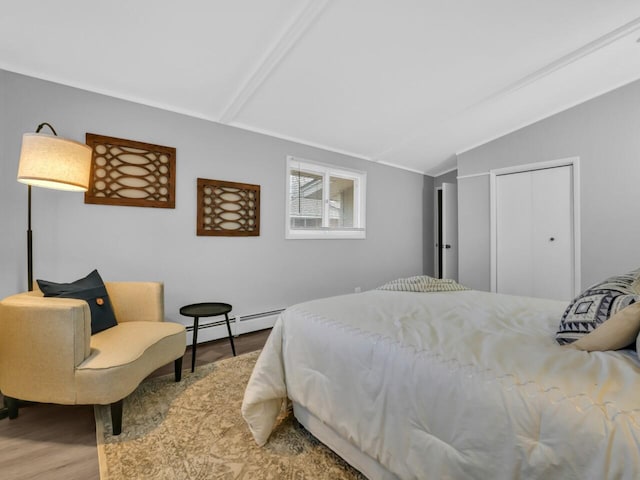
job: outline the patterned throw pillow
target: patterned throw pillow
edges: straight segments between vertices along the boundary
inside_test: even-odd
[[[604,281],[594,285],[577,296],[568,307],[562,317],[556,336],[556,341],[560,344],[572,343],[588,334],[624,308],[640,300],[640,292],[638,288],[640,284],[640,268],[627,274],[611,277]]]
[[[469,290],[468,288],[458,283],[451,279],[439,279],[424,275],[405,278],[400,278],[387,283],[377,288],[377,290],[412,292],[439,292],[454,291]]]

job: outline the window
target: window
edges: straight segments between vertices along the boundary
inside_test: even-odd
[[[347,238],[352,239],[365,239],[365,205],[366,173],[314,162],[289,156],[287,160],[287,177],[286,238],[293,239]]]

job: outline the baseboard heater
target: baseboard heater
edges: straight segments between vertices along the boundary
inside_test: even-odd
[[[242,316],[240,316],[240,321],[246,321],[255,319],[268,317],[272,316],[276,316],[283,312],[285,309],[283,308],[281,309],[273,310],[271,311],[253,314]]]
[[[246,333],[271,328],[274,324],[279,314],[285,310],[285,308],[245,315],[238,315],[229,317],[232,334],[236,336]],[[215,320],[210,321],[206,318],[200,318],[198,333],[198,343],[200,343],[227,337],[228,334],[224,317],[216,317]],[[188,334],[187,343],[191,345],[192,341],[193,324],[185,326]]]

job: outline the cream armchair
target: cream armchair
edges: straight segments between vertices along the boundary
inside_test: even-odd
[[[121,432],[122,418],[122,401],[153,371],[171,361],[175,361],[175,380],[181,380],[182,360],[187,344],[184,325],[164,321],[163,283],[154,282],[105,282],[118,325],[91,336],[90,310],[86,301],[66,298],[46,298],[38,291],[21,293],[6,298],[0,302],[0,389],[9,408],[9,418],[16,418],[18,414],[18,400],[63,404],[110,404],[114,436]]]

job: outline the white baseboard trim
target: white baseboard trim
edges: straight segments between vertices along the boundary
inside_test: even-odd
[[[229,318],[232,333],[235,337],[242,334],[274,327],[273,326],[278,316],[284,309],[256,314],[241,316],[234,316]],[[198,333],[198,344],[203,343],[222,338],[228,338],[228,333],[224,317],[215,317],[211,319],[205,318],[200,318]],[[192,345],[193,341],[193,323],[186,325],[187,329],[187,345]]]

